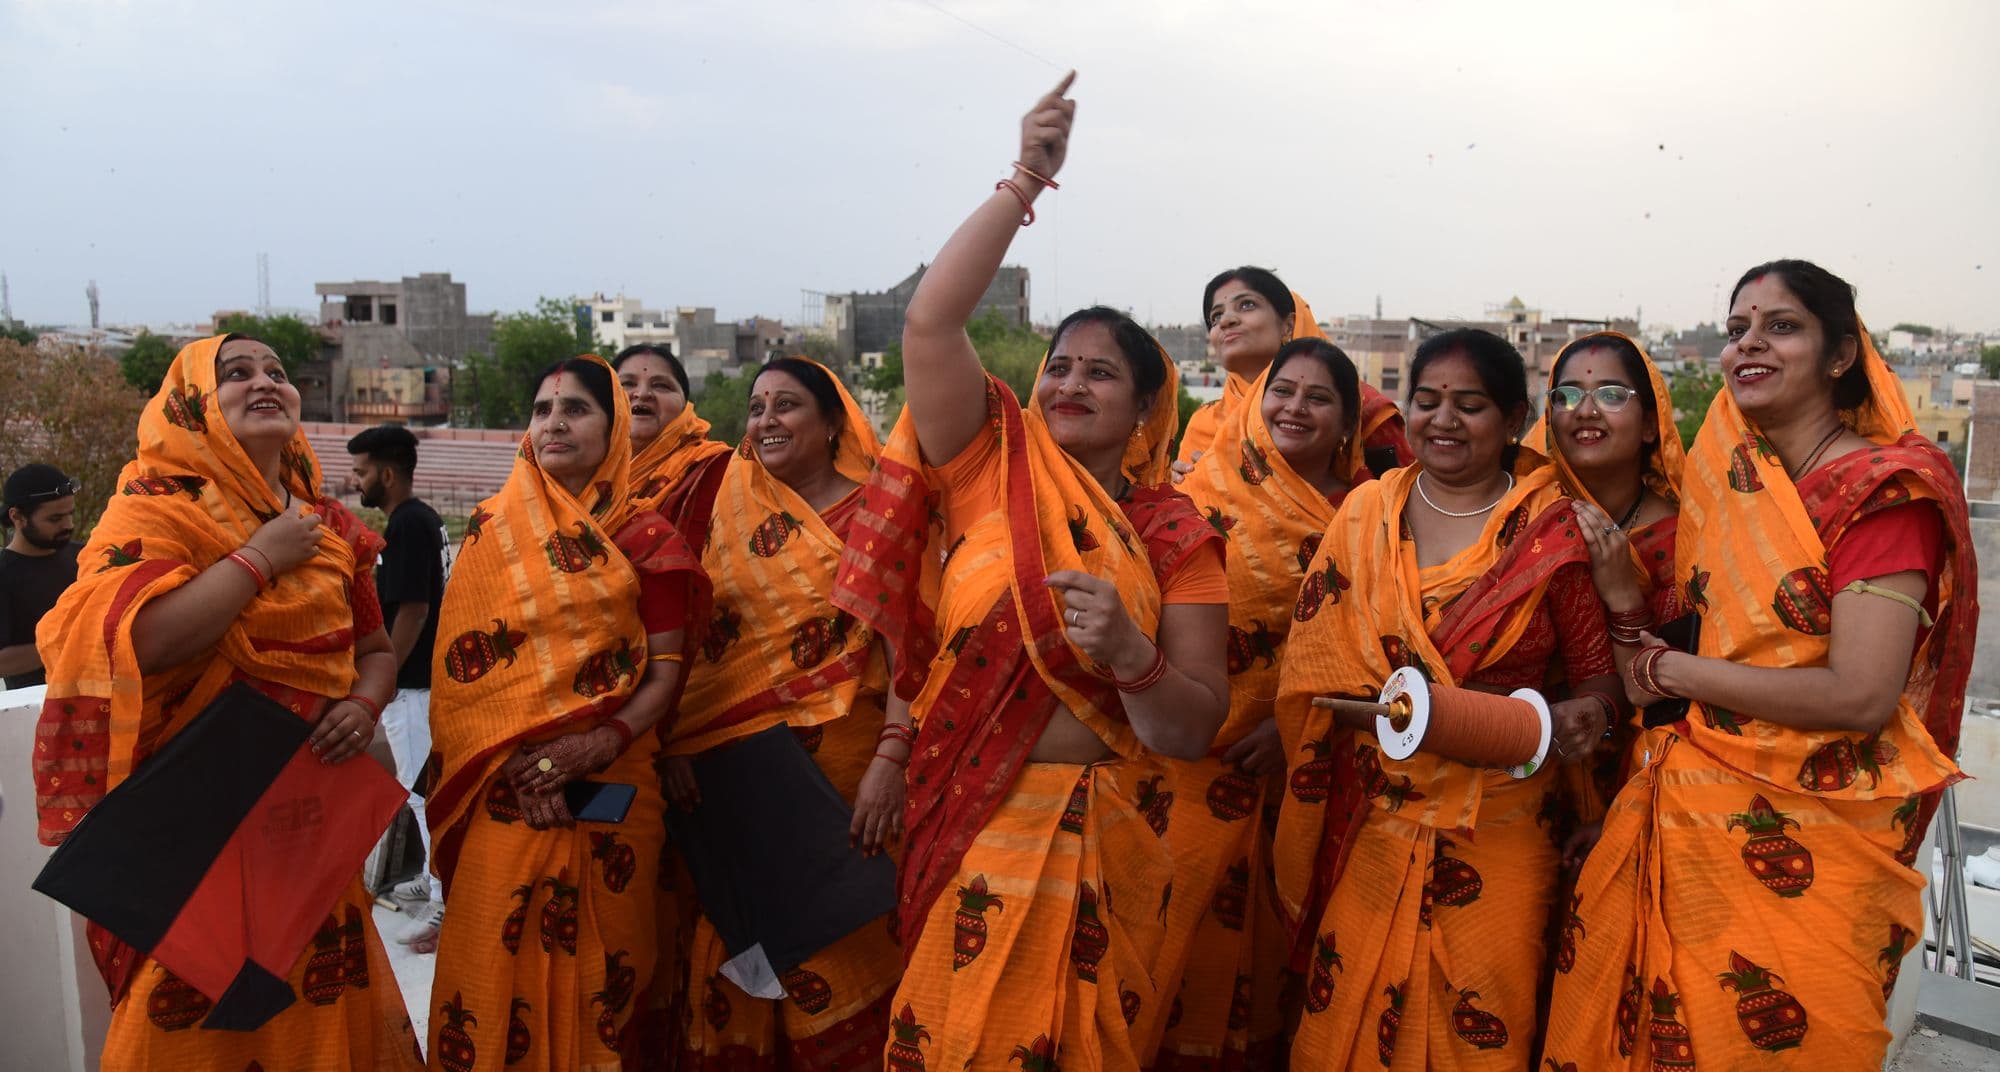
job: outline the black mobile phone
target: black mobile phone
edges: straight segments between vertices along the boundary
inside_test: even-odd
[[[576,821],[614,824],[623,822],[636,797],[636,787],[632,784],[579,780],[564,785],[565,802],[572,816]]]
[[[1655,635],[1675,650],[1693,654],[1696,650],[1700,626],[1700,616],[1691,612],[1659,626]],[[1687,699],[1667,699],[1644,707],[1642,714],[1642,724],[1649,728],[1670,725],[1686,717],[1691,705]]]

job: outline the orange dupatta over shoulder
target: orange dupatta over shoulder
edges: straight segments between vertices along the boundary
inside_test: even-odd
[[[633,456],[630,475],[634,508],[640,512],[656,512],[677,521],[679,504],[715,467],[725,464],[731,449],[727,444],[709,438],[711,424],[696,414],[694,402],[688,401],[677,415],[643,448]]]

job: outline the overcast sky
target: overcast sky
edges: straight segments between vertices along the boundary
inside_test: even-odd
[[[723,317],[800,316],[801,290],[881,290],[927,259],[1014,159],[1020,113],[1072,65],[1079,111],[1068,168],[1010,258],[1030,266],[1037,319],[1100,300],[1157,323],[1194,322],[1206,278],[1240,262],[1275,267],[1324,317],[1357,312],[1472,318],[1514,295],[1558,315],[1644,314],[1647,324],[1711,319],[1742,269],[1778,255],[1815,258],[1859,286],[1864,318],[2000,330],[2000,6],[1988,2],[1438,3],[910,0],[771,2],[478,0],[311,3],[223,0],[0,0],[0,258],[17,316],[33,323],[86,321],[85,282],[98,280],[106,322],[193,320],[256,301],[256,254],[269,253],[274,305],[313,307],[312,283],[450,270],[476,310],[519,310],[540,296],[624,291],[654,306],[713,305]]]

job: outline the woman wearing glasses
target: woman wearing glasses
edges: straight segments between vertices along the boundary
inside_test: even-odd
[[[1673,578],[1683,452],[1664,380],[1642,347],[1624,334],[1604,332],[1578,338],[1561,352],[1551,372],[1545,419],[1526,438],[1550,457],[1565,490],[1575,498],[1594,583],[1608,610],[1615,655],[1621,668],[1637,650],[1641,622],[1667,623],[1680,615]],[[1598,747],[1594,787],[1578,787],[1581,796],[1551,809],[1552,825],[1566,840],[1581,818],[1594,818],[1622,783],[1627,770],[1622,758],[1630,734],[1617,734],[1615,744]],[[1565,863],[1575,867],[1591,838],[1568,841]],[[1580,802],[1582,817],[1572,809]]]

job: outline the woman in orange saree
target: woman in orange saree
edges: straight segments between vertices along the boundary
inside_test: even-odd
[[[1572,508],[1548,466],[1519,458],[1511,439],[1528,415],[1526,373],[1516,351],[1497,336],[1468,328],[1427,339],[1412,359],[1409,437],[1419,462],[1353,489],[1323,538],[1296,603],[1275,706],[1294,785],[1331,786],[1324,794],[1287,794],[1277,842],[1279,893],[1305,922],[1298,939],[1306,954],[1303,1009],[1290,1057],[1294,1067],[1528,1069],[1532,1061],[1545,928],[1558,882],[1558,849],[1542,828],[1541,803],[1558,761],[1586,755],[1608,726],[1616,684],[1606,631]],[[1389,760],[1371,734],[1340,733],[1310,700],[1328,694],[1372,699],[1392,670],[1411,665],[1435,682],[1491,691],[1547,687],[1558,656],[1570,698],[1554,701],[1551,763],[1520,779],[1419,751],[1404,761]],[[1349,818],[1342,784],[1352,780],[1364,802]]]
[[[864,852],[882,851],[901,819],[909,734],[907,704],[887,700],[887,662],[873,631],[827,603],[837,566],[880,446],[864,414],[828,370],[803,358],[781,358],[764,365],[752,382],[747,430],[721,481],[702,561],[717,584],[714,617],[667,744],[663,770],[668,796],[677,807],[698,807],[701,790],[685,757],[783,725],[790,726],[832,785],[855,808],[852,835]],[[885,920],[860,928],[780,976],[786,998],[755,998],[720,973],[730,954],[705,914],[692,924],[680,1067],[695,1069],[863,1069],[879,1067],[889,1028],[888,999],[901,972],[901,956]]]
[[[611,363],[631,405],[632,493],[637,509],[677,518],[685,503],[694,499],[712,501],[730,450],[727,444],[710,439],[710,424],[695,413],[686,369],[666,346],[641,343],[621,350]]]
[[[1244,265],[1217,275],[1204,288],[1203,321],[1208,327],[1210,349],[1224,364],[1225,378],[1223,397],[1198,407],[1181,434],[1179,461],[1189,466],[1229,428],[1232,415],[1245,399],[1256,397],[1249,385],[1273,361],[1280,348],[1295,339],[1326,338],[1306,300],[1267,269]],[[1400,415],[1393,402],[1365,382],[1360,385],[1359,430],[1354,449],[1358,455],[1369,452],[1371,462],[1385,469],[1410,461]]]
[[[1164,1009],[1154,981],[1172,863],[1164,847],[1170,787],[1152,752],[1191,759],[1204,755],[1226,709],[1226,588],[1217,533],[1166,480],[1176,387],[1172,363],[1131,319],[1101,306],[1073,313],[1058,327],[1027,408],[983,369],[964,329],[1033,201],[1062,165],[1073,109],[1067,79],[1023,120],[1020,162],[941,250],[908,307],[903,338],[908,405],[876,469],[842,567],[835,602],[893,638],[920,727],[909,775],[909,832],[896,919],[907,956],[886,1063],[893,1069],[1138,1069],[1137,1043]],[[931,534],[933,507],[943,529],[944,569],[934,634],[923,626],[916,577]]]
[[[317,724],[311,742],[327,762],[345,762],[365,748],[382,705],[394,692],[395,662],[375,599],[371,571],[382,542],[334,500],[321,497],[319,465],[298,426],[299,396],[272,349],[257,340],[232,335],[201,340],[181,349],[138,427],[138,448],[82,556],[86,568],[40,625],[38,642],[49,668],[47,697],[37,730],[37,800],[42,841],[58,844],[105,794],[126,780],[226,687],[240,680]],[[303,998],[251,1033],[190,1029],[210,1010],[209,998],[94,925],[89,936],[115,1007],[102,1058],[104,1069],[412,1069],[420,1063],[407,1013],[372,921],[372,899],[357,872],[285,980]]]
[[[1966,506],[1950,462],[1914,430],[1899,383],[1873,349],[1846,283],[1808,261],[1777,261],[1749,270],[1732,293],[1720,392],[1688,455],[1675,571],[1685,603],[1702,615],[1696,655],[1670,650],[1651,639],[1626,670],[1635,703],[1679,697],[1692,702],[1615,800],[1577,886],[1573,967],[1557,976],[1546,1053],[1558,1068],[1876,1067],[1890,1039],[1883,1016],[1903,955],[1922,933],[1921,877],[1910,867],[1940,790],[1961,776],[1953,762],[1978,609]]]
[[[431,720],[443,771],[430,803],[438,869],[452,907],[442,930],[432,996],[431,1065],[452,1072],[526,1062],[535,1068],[618,1069],[634,1000],[653,980],[658,948],[654,891],[664,832],[653,760],[659,742],[654,728],[675,702],[688,652],[686,621],[706,615],[708,585],[691,551],[663,517],[634,509],[630,495],[629,407],[607,364],[594,354],[557,363],[537,379],[530,426],[507,484],[475,510],[444,597]],[[579,823],[566,807],[564,787],[580,780],[633,787],[635,796],[622,821]]]
[[[1548,456],[1566,493],[1576,499],[1584,541],[1591,552],[1593,580],[1610,616],[1614,653],[1621,664],[1637,651],[1638,629],[1680,617],[1672,577],[1684,453],[1664,379],[1642,347],[1625,335],[1607,331],[1581,337],[1563,348],[1551,370],[1545,417],[1525,438]],[[1576,778],[1567,793],[1551,799],[1552,837],[1564,847],[1566,867],[1579,867],[1604,809],[1629,774],[1644,736],[1636,718],[1597,748],[1588,786]]]
[[[1322,338],[1301,338],[1286,344],[1250,385],[1258,406],[1242,405],[1181,486],[1228,543],[1230,710],[1206,758],[1168,762],[1174,777],[1168,841],[1175,861],[1174,898],[1167,917],[1160,989],[1173,996],[1163,1039],[1149,1066],[1158,1069],[1264,1069],[1282,1064],[1283,1016],[1280,999],[1291,928],[1278,914],[1269,851],[1285,761],[1271,710],[1294,603],[1323,533],[1352,485],[1371,478],[1355,435],[1360,409],[1359,375],[1343,353]],[[1398,434],[1403,422],[1391,408]]]

